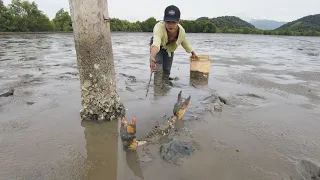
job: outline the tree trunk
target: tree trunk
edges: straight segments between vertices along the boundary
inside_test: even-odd
[[[82,107],[80,114],[82,120],[92,120],[100,122],[105,121],[111,121],[119,118],[120,112],[124,109],[123,104],[120,100],[116,89],[115,74],[111,39],[107,0],[69,0],[70,10],[71,14],[75,46],[77,57],[77,61],[79,72],[81,89]]]

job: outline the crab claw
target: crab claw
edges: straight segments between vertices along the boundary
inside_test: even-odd
[[[183,104],[183,108],[182,106],[183,109],[187,109],[190,103],[191,97],[190,95],[185,101]]]
[[[135,125],[136,125],[136,118],[134,116],[133,119],[130,124]]]
[[[134,133],[135,133],[136,125],[136,119],[134,116],[133,119],[129,124],[126,120],[126,117],[124,116],[121,120],[121,126],[126,132],[131,134]]]
[[[136,120],[134,117],[130,124],[127,125],[127,132],[131,134],[134,134],[135,136],[136,130]]]
[[[124,115],[121,120],[121,125],[123,126],[127,124],[126,119],[126,117]]]
[[[189,96],[182,104],[182,100],[181,93],[183,91],[180,91],[178,95],[177,103],[175,105],[173,111],[174,115],[178,118],[176,119],[180,119],[182,118],[190,103],[191,96]]]
[[[129,123],[127,122],[125,117],[124,116],[121,120],[121,123],[120,134],[123,146],[123,149],[126,151],[132,151],[136,150],[137,145],[136,138],[136,118],[133,118],[131,122]]]
[[[182,102],[184,103],[180,105],[182,106],[180,110],[178,110],[177,115],[177,119],[181,119],[185,113],[190,103],[191,96],[190,96],[184,101],[186,102]]]
[[[181,105],[180,104],[182,103],[182,99],[181,95],[182,91],[180,91],[178,95],[177,104]]]

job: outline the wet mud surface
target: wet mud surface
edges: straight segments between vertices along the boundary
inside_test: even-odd
[[[160,154],[161,158],[167,162],[175,164],[179,164],[183,163],[182,158],[190,156],[195,152],[195,148],[193,147],[191,143],[179,140],[180,139],[172,139],[171,141],[165,144],[162,144],[160,147]]]
[[[0,36],[0,155],[0,179],[69,179],[137,179],[154,179],[240,179],[311,180],[320,178],[320,135],[319,131],[320,123],[320,64],[319,60],[320,46],[320,38],[214,34],[189,34],[190,39],[197,53],[211,55],[211,69],[208,81],[200,81],[190,78],[188,54],[180,47],[175,54],[171,77],[179,77],[172,81],[172,85],[159,89],[152,80],[147,98],[146,90],[149,79],[148,58],[150,33],[113,33],[112,37],[118,92],[128,111],[127,118],[130,122],[133,116],[137,119],[137,138],[142,137],[156,124],[171,116],[177,95],[181,89],[183,96],[191,96],[191,103],[182,120],[176,122],[175,128],[172,132],[155,143],[141,146],[136,152],[124,153],[118,142],[117,122],[98,124],[80,121],[79,111],[81,106],[79,78],[72,34],[10,35]],[[176,140],[187,142],[193,149],[191,154],[175,154],[181,164],[170,163],[163,158],[164,146],[168,151],[168,145]]]

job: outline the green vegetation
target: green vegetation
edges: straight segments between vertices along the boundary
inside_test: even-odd
[[[197,21],[202,21],[204,20],[212,22],[213,24],[223,32],[224,30],[231,29],[244,29],[246,28],[251,29],[255,29],[255,27],[251,24],[245,21],[244,21],[237,17],[233,16],[221,16],[223,17],[211,18],[211,19],[207,17],[201,17],[196,20]]]
[[[249,34],[262,34],[261,30],[256,29],[253,25],[245,21],[244,21],[237,17],[233,16],[221,16],[223,17],[211,18],[211,19],[207,17],[201,17],[196,20],[196,22],[199,21],[208,21],[212,23],[216,28],[216,32],[219,33],[230,33]]]
[[[181,24],[188,33],[228,33],[251,34],[276,35],[293,35],[316,36],[320,36],[320,14],[303,17],[303,18],[285,24],[274,30],[263,30],[255,28],[255,26],[235,16],[225,16],[213,18],[201,17],[195,20],[181,20]],[[55,17],[51,20],[40,10],[35,2],[31,3],[25,0],[13,0],[7,7],[5,7],[2,0],[0,0],[0,32],[34,32],[57,31],[72,31],[72,21],[68,11],[61,9],[56,13]],[[121,20],[117,18],[111,18],[111,31],[132,32],[152,32],[154,25],[158,22],[153,16],[144,21],[130,22],[126,20]]]
[[[72,22],[71,17],[67,11],[64,11],[64,9],[60,9],[56,14],[55,18],[53,18],[52,22],[54,26],[54,30],[57,31],[71,31],[73,30],[72,26]]]
[[[2,0],[0,0],[0,14],[1,12],[0,21],[0,32],[33,32],[52,31],[56,30],[59,31],[72,30],[72,27],[70,15],[62,9],[57,12],[56,17],[52,21],[40,10],[38,8],[37,4],[34,2],[31,3],[27,1],[17,0],[12,0],[11,4],[8,5],[8,7],[5,7]]]
[[[296,20],[283,25],[275,30],[276,31],[281,31],[285,32],[289,35],[298,35],[315,36],[320,35],[320,14],[315,14],[317,15],[312,15],[306,16],[302,18]]]

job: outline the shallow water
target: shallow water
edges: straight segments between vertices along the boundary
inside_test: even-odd
[[[173,82],[175,87],[164,90],[157,89],[152,83],[147,99],[145,96],[147,83],[149,79],[148,60],[150,33],[112,33],[113,51],[114,52],[118,91],[128,110],[128,118],[137,117],[138,136],[143,137],[157,121],[161,122],[166,116],[170,116],[178,93],[181,89],[183,98],[191,95],[191,104],[182,121],[177,123],[178,130],[169,136],[192,141],[196,148],[195,154],[185,160],[180,166],[169,164],[160,159],[158,145],[143,146],[135,153],[125,153],[117,145],[116,122],[100,124],[80,122],[79,113],[81,106],[80,91],[76,59],[72,34],[10,35],[0,37],[0,94],[11,88],[15,89],[14,95],[9,97],[0,97],[0,158],[0,179],[117,179],[172,179],[310,179],[319,178],[320,146],[320,109],[319,105],[320,95],[320,38],[314,37],[265,36],[257,35],[207,34],[188,34],[196,53],[211,55],[211,67],[209,83],[205,84],[189,78],[189,55],[180,47],[176,52],[171,74],[180,78]],[[224,105],[221,112],[213,111],[214,93],[230,100],[230,105]]]

